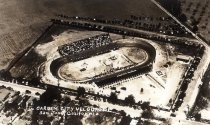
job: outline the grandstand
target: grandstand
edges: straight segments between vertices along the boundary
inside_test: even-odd
[[[109,34],[101,34],[93,37],[91,37],[84,39],[68,44],[63,45],[59,47],[58,46],[58,50],[61,56],[65,56],[74,54],[87,50],[100,47],[108,45],[113,42],[112,41],[110,38]]]

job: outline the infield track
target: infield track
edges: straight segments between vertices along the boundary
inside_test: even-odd
[[[142,71],[143,74],[144,72],[149,71],[144,69],[151,69],[153,63],[155,59],[156,53],[156,51],[154,47],[150,44],[144,41],[137,42],[133,43],[120,42],[112,43],[114,44],[104,48],[102,47],[94,49],[93,49],[87,52],[86,51],[79,53],[78,53],[75,55],[71,55],[63,57],[53,60],[50,66],[50,70],[53,76],[57,78],[58,79],[64,79],[60,77],[60,71],[59,69],[64,65],[71,62],[75,62],[78,61],[78,56],[83,57],[82,59],[86,58],[86,59],[96,55],[95,53],[101,54],[106,53],[111,51],[111,49],[115,49],[123,47],[136,47],[142,49],[147,52],[148,57],[146,59],[143,63],[132,65],[128,67],[122,68],[122,69],[115,72],[110,72],[110,73],[105,75],[95,76],[90,79],[82,80],[77,80],[77,82],[83,82],[81,83],[88,82],[99,82],[108,79],[112,78],[121,77],[130,73],[133,73],[133,71]]]

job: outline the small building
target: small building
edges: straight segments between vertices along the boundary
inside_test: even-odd
[[[176,59],[178,61],[184,62],[185,63],[189,63],[192,58],[191,56],[185,55],[178,55]]]

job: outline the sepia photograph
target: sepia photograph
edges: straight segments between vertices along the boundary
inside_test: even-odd
[[[210,4],[210,0],[0,0],[0,125],[206,125],[210,124]]]

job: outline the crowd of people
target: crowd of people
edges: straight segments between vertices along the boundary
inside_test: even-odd
[[[109,34],[101,34],[93,37],[91,37],[86,39],[80,40],[79,41],[68,44],[63,45],[58,48],[59,53],[63,56],[65,56],[77,53],[90,49],[99,47],[107,45],[113,42],[112,41],[110,38]]]
[[[106,77],[102,77],[105,79],[95,81],[96,85],[102,88],[106,87],[104,86],[109,86],[114,84],[123,82],[126,79],[131,79],[137,76],[146,72],[148,72],[152,70],[152,66],[150,65],[147,66],[142,68],[141,67],[137,67],[133,66],[133,68],[129,69],[131,71],[129,72],[125,69],[120,73],[121,75],[114,74],[110,76],[109,77],[109,78]],[[122,73],[123,72],[125,73]]]

